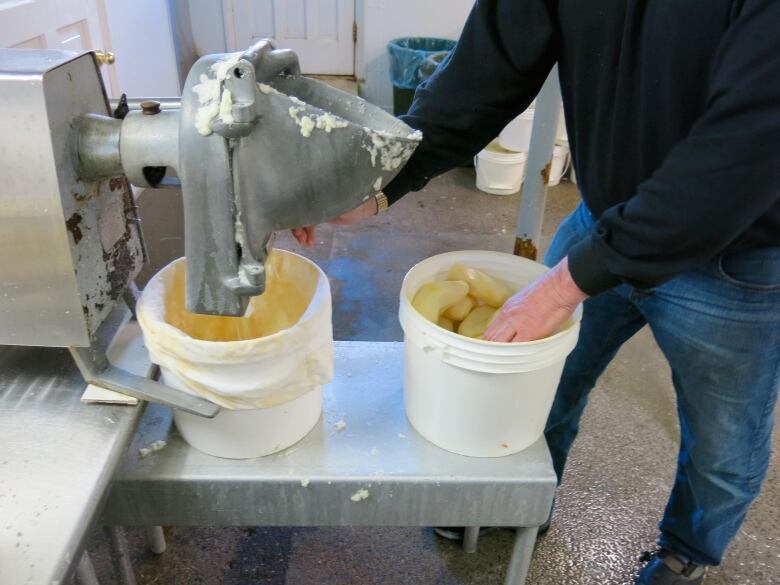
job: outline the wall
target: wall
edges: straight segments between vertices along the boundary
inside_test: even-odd
[[[190,15],[196,50],[199,56],[214,53],[226,53],[225,28],[223,18],[222,0],[189,0]]]
[[[389,64],[386,46],[389,41],[395,38],[405,36],[418,36],[441,37],[457,40],[467,17],[473,4],[473,0],[357,0],[357,15],[359,27],[359,41],[357,49],[357,65],[356,74],[360,81],[360,96],[390,111],[392,110],[392,87],[389,77]]]

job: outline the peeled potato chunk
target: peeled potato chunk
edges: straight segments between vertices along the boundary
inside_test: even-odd
[[[494,319],[499,310],[488,305],[484,305],[476,308],[472,311],[460,325],[458,329],[458,334],[472,338],[481,338]]]
[[[465,319],[475,306],[477,301],[471,296],[467,295],[466,297],[444,311],[443,316],[453,321],[461,321]]]
[[[425,318],[434,323],[438,323],[440,315],[447,309],[460,301],[468,295],[469,287],[464,281],[451,280],[446,281],[436,281],[428,283],[422,286],[416,294],[411,305]]]
[[[506,284],[477,269],[464,266],[460,264],[454,264],[448,274],[448,280],[453,281],[462,281],[467,283],[469,288],[469,294],[476,299],[484,301],[486,304],[498,309],[511,297],[511,292]]]
[[[452,320],[443,316],[439,318],[438,323],[439,326],[451,332],[455,332],[457,328],[456,323]]]

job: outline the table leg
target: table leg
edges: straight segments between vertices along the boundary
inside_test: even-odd
[[[124,531],[121,527],[111,526],[107,526],[106,531],[110,541],[112,558],[116,575],[120,585],[137,585],[130,557],[127,543]]]
[[[82,555],[76,570],[76,583],[79,585],[99,585],[95,570],[88,552],[86,550]]]
[[[145,528],[146,537],[150,548],[153,553],[158,555],[164,553],[166,549],[166,541],[162,527],[158,526],[151,526]]]
[[[477,552],[477,546],[480,533],[480,527],[476,526],[472,526],[470,527],[466,527],[465,529],[463,541],[463,549],[465,553],[471,554]]]
[[[534,549],[538,527],[518,527],[513,550],[508,567],[505,585],[524,585],[525,583]]]

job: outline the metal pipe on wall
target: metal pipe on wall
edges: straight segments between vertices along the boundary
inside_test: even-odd
[[[550,171],[558,127],[561,102],[560,85],[557,64],[550,73],[537,98],[525,180],[523,184],[521,202],[518,217],[514,254],[523,257],[536,260],[538,255]]]

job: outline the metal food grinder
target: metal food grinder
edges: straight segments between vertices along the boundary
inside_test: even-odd
[[[177,171],[184,198],[187,308],[195,313],[242,316],[251,297],[264,293],[265,264],[274,231],[324,222],[354,208],[390,181],[411,155],[422,137],[406,125],[368,102],[301,75],[297,56],[290,50],[275,50],[270,42],[261,40],[242,53],[204,56],[191,68],[178,109],[161,109],[155,105],[111,115],[95,54],[0,48],[0,344],[68,347],[87,382],[212,418],[219,410],[214,404],[116,368],[106,360],[108,316],[115,304],[127,293],[146,258],[139,220],[128,182],[141,187],[161,186],[169,168]]]

